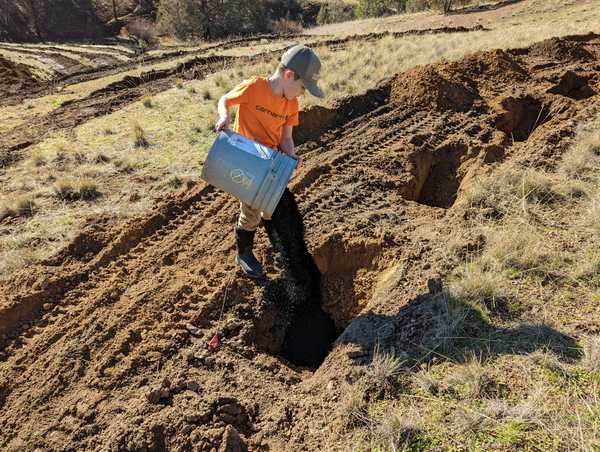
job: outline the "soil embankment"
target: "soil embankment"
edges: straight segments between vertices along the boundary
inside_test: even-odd
[[[107,25],[109,18],[101,16],[94,3],[89,0],[0,0],[0,41],[30,42],[45,41],[94,40],[102,39],[114,33]]]
[[[550,40],[521,50],[481,52],[459,61],[418,67],[400,74],[368,95],[347,99],[331,111],[316,109],[305,114],[304,144],[300,148],[305,164],[290,186],[305,223],[305,244],[320,274],[319,295],[323,307],[342,333],[315,374],[284,359],[286,337],[287,271],[260,232],[257,249],[269,276],[261,283],[241,279],[236,273],[232,227],[239,204],[229,196],[198,182],[166,200],[145,217],[106,229],[98,223],[82,233],[73,246],[45,266],[29,269],[0,289],[0,331],[2,342],[0,361],[0,449],[7,450],[77,448],[81,450],[187,450],[193,446],[199,450],[326,450],[340,440],[333,431],[340,388],[353,366],[368,362],[375,345],[393,341],[407,355],[424,339],[427,317],[417,315],[421,296],[440,290],[436,281],[446,271],[440,258],[447,235],[465,220],[453,207],[472,178],[504,161],[525,161],[532,165],[552,166],[569,144],[578,124],[600,109],[599,35]],[[206,343],[219,332],[221,347],[211,351]],[[349,121],[340,112],[355,111]]]

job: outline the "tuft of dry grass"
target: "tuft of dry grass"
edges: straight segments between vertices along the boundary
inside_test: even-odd
[[[23,195],[18,198],[15,203],[15,209],[18,216],[30,216],[35,213],[36,205],[34,200],[32,196],[27,195]]]
[[[95,199],[100,196],[100,192],[98,190],[96,182],[90,178],[81,178],[78,183],[78,194],[80,199],[87,200],[91,200]]]
[[[440,385],[436,378],[433,377],[430,371],[426,369],[423,369],[412,375],[411,379],[413,383],[425,393],[434,395],[438,393],[440,388]]]
[[[367,402],[365,396],[365,389],[360,382],[357,383],[352,385],[345,382],[342,388],[342,397],[337,413],[343,421],[346,428],[350,428],[366,424],[368,420]]]
[[[548,174],[539,170],[510,167],[498,171],[490,176],[480,178],[466,190],[465,195],[462,201],[473,208],[489,209],[493,214],[501,216],[512,216],[516,215],[526,217],[530,215],[530,211],[540,205],[548,205],[554,203],[562,198],[552,177]]]
[[[37,167],[45,165],[47,162],[47,154],[42,151],[38,149],[37,149],[32,153],[31,158],[31,162]]]
[[[154,105],[152,99],[149,97],[144,97],[142,101],[143,106],[147,108],[153,108]]]
[[[54,193],[59,199],[64,200],[72,200],[77,198],[75,188],[73,183],[70,179],[61,178],[54,182],[52,189]]]
[[[504,288],[505,282],[501,274],[496,270],[487,270],[483,268],[475,263],[469,263],[456,273],[454,277],[449,281],[448,288],[450,295],[455,298],[481,308],[485,307],[495,309],[507,299],[507,294]]]
[[[594,336],[589,336],[584,339],[583,351],[584,351],[583,359],[582,364],[584,368],[590,371],[596,372],[600,372],[600,338],[599,334]]]
[[[380,389],[388,387],[399,374],[400,374],[403,362],[396,356],[392,353],[384,350],[378,345],[374,349],[372,360],[367,370],[366,375],[369,381],[375,388]]]
[[[134,121],[131,126],[132,140],[135,147],[148,147],[149,143],[146,138],[145,132],[139,123]]]
[[[531,227],[520,223],[512,224],[505,224],[501,229],[490,230],[487,235],[487,243],[482,258],[489,268],[514,268],[520,270],[542,269],[550,261],[552,252],[544,236]]]
[[[483,365],[480,357],[474,355],[465,363],[457,366],[447,379],[448,386],[452,391],[457,393],[466,398],[478,398],[487,394],[491,381]]]

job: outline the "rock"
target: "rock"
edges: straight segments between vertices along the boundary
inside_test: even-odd
[[[165,399],[169,397],[170,393],[169,389],[163,388],[158,388],[160,389],[155,389],[149,391],[146,395],[147,400],[151,403],[153,404],[157,404],[162,400],[160,399]]]
[[[159,403],[159,402],[161,398],[161,390],[156,389],[151,391],[146,395],[147,399],[150,403],[155,404]]]
[[[162,398],[168,398],[170,395],[170,390],[165,388],[163,388],[159,390],[160,396]]]
[[[194,392],[199,393],[201,388],[200,387],[199,383],[195,382],[197,381],[190,380],[185,383],[187,389]]]
[[[43,309],[43,310],[48,311],[52,309],[53,305],[54,304],[49,303],[45,303],[42,305]]]
[[[226,427],[221,444],[219,448],[219,452],[247,452],[248,449],[244,442],[235,428],[230,425]]]

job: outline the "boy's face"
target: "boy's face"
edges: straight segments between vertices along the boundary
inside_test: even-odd
[[[304,94],[305,90],[304,83],[302,79],[295,79],[295,73],[289,69],[284,71],[283,76],[283,82],[282,84],[284,95],[288,100],[294,99]]]

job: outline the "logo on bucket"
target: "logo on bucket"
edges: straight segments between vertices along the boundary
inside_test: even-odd
[[[254,177],[246,174],[242,169],[232,169],[230,173],[231,180],[235,183],[241,185],[246,188],[249,189],[253,183]]]

